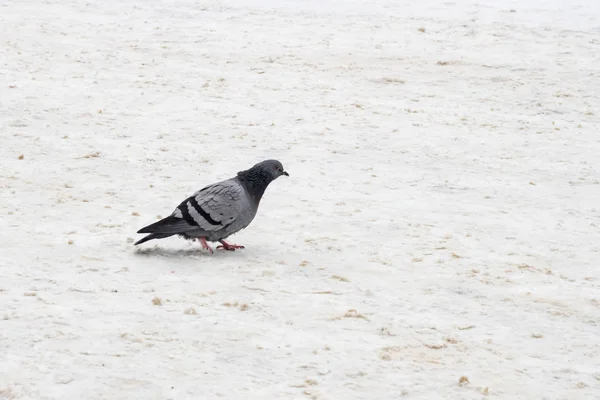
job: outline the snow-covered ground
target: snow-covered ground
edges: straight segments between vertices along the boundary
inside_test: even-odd
[[[600,392],[600,4],[566,1],[294,1],[56,1],[8,0],[0,4],[0,399],[399,399],[598,399]],[[227,178],[265,158],[279,158],[291,175],[269,186],[254,222],[230,241],[247,246],[245,250],[207,255],[197,245],[177,238],[151,242],[138,249],[131,246],[138,229],[171,212],[178,203],[203,185]]]

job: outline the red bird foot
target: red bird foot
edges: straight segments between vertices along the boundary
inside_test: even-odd
[[[217,249],[222,249],[230,251],[235,251],[235,249],[244,249],[245,247],[241,245],[230,244],[226,242],[224,240],[220,240],[218,241],[223,244],[217,247]]]
[[[213,251],[211,247],[207,244],[206,239],[205,237],[201,237],[196,239],[199,240],[202,246],[202,248],[208,250],[212,255],[213,253]]]

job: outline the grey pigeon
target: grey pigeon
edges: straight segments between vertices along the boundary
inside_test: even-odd
[[[190,240],[198,240],[204,249],[209,250],[212,254],[212,249],[206,241],[222,243],[217,247],[232,251],[243,246],[227,243],[224,239],[248,226],[256,215],[260,201],[268,185],[274,180],[283,175],[289,176],[279,161],[275,160],[266,160],[255,165],[251,168],[237,173],[236,177],[207,186],[195,193],[180,204],[171,215],[157,222],[140,229],[137,233],[150,233],[134,244],[137,245],[153,239],[159,239],[177,235]]]

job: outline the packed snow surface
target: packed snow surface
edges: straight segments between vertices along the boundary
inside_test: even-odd
[[[108,1],[7,0],[0,7],[0,399],[531,399],[599,399],[600,389],[600,3],[591,1],[393,0],[355,1],[173,0]],[[197,244],[174,237],[133,247],[137,230],[165,216],[194,191],[271,157],[280,160],[290,175],[271,184],[250,227],[229,239],[247,249],[210,255]]]

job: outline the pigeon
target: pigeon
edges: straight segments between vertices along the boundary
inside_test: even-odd
[[[244,248],[244,246],[227,243],[225,239],[248,226],[256,215],[260,201],[266,189],[270,183],[282,175],[289,176],[279,161],[275,160],[265,160],[244,171],[238,172],[236,177],[212,184],[201,189],[185,200],[175,209],[171,215],[141,229],[136,233],[149,233],[133,245],[138,245],[150,240],[166,238],[174,235],[178,235],[189,240],[198,240],[204,249],[208,250],[212,255],[213,251],[207,242],[221,242],[220,248],[231,251]]]

